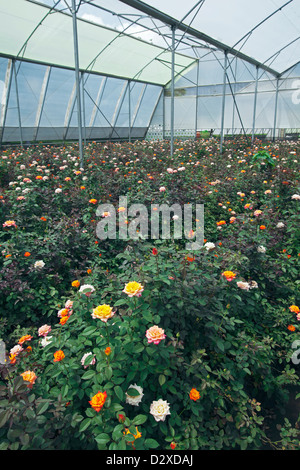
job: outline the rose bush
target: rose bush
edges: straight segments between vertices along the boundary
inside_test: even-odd
[[[299,372],[292,358],[292,344],[299,336],[299,204],[298,143],[285,142],[249,148],[245,140],[227,143],[223,156],[218,155],[216,140],[177,142],[171,158],[167,142],[150,142],[90,144],[85,148],[86,169],[78,168],[77,147],[32,147],[26,150],[4,151],[2,157],[1,234],[1,338],[6,342],[7,360],[1,367],[0,442],[1,449],[192,449],[227,449],[294,448],[298,445],[297,424],[284,421],[275,442],[268,429],[286,407],[292,388],[299,383]],[[127,195],[129,204],[144,203],[152,219],[151,204],[205,204],[204,246],[193,253],[185,249],[186,239],[154,240],[99,240],[95,231],[99,218],[109,220],[112,214],[96,215],[97,204],[111,202],[118,208],[119,195]],[[253,164],[252,156],[263,150],[267,151],[276,165]]]

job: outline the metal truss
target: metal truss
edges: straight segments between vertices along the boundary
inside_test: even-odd
[[[196,56],[193,64],[197,66],[195,116],[195,137],[197,131],[199,68],[200,61],[208,54],[213,54],[219,62],[223,68],[223,81],[220,144],[221,153],[224,137],[224,124],[226,89],[229,86],[233,101],[233,115],[232,128],[234,128],[234,111],[236,110],[242,129],[246,134],[234,91],[227,71],[230,70],[236,83],[236,75],[233,71],[232,66],[233,61],[239,59],[244,63],[254,66],[256,71],[253,110],[252,137],[252,144],[254,139],[259,74],[269,73],[275,80],[275,101],[273,135],[274,140],[276,130],[278,95],[281,81],[284,75],[294,68],[300,61],[282,72],[273,69],[271,65],[281,52],[300,39],[299,37],[291,41],[271,56],[263,63],[243,53],[242,49],[255,30],[288,5],[294,0],[289,0],[283,5],[275,10],[251,29],[237,42],[232,47],[214,39],[192,27],[192,23],[206,0],[200,0],[179,20],[175,19],[168,15],[139,0],[118,0],[135,9],[138,13],[124,14],[118,14],[108,8],[98,5],[91,0],[63,0],[66,6],[66,10],[72,14],[75,72],[75,84],[70,96],[65,118],[65,129],[64,138],[66,138],[76,103],[77,108],[78,136],[81,168],[84,166],[83,151],[83,143],[87,138],[86,133],[85,96],[93,101],[93,108],[89,124],[89,129],[94,126],[97,113],[100,112],[111,128],[110,138],[117,133],[116,129],[118,120],[126,95],[128,96],[128,136],[129,140],[148,85],[144,82],[134,110],[131,109],[131,88],[138,79],[144,69],[153,59],[141,69],[132,80],[126,80],[116,103],[112,119],[108,120],[101,109],[101,102],[109,75],[102,77],[97,96],[95,100],[91,97],[85,86],[87,78],[93,71],[93,66],[101,55],[110,44],[101,49],[85,69],[81,69],[79,64],[77,22],[80,7],[86,4],[118,17],[122,29],[112,42],[126,33],[130,35],[130,28],[135,25],[141,27],[141,31],[134,33],[139,34],[146,31],[150,31],[156,34],[165,41],[165,48],[160,55],[167,51],[171,51],[171,63],[158,56],[155,60],[160,60],[170,71],[170,82],[165,86],[171,89],[171,153],[173,155],[175,82],[176,78],[183,75],[187,70],[183,68],[175,73],[176,67],[176,52],[179,48],[188,50]],[[20,110],[16,64],[16,59],[22,60],[28,43],[48,15],[63,10],[55,9],[62,0],[57,0],[25,41],[16,56],[9,58],[6,72],[0,118],[0,144],[2,143],[12,82],[14,77],[18,112],[18,119],[21,145],[23,144],[21,114]],[[45,71],[36,113],[34,138],[37,138],[52,68],[49,64]],[[165,110],[165,99],[162,88],[153,109],[149,124],[162,97]],[[224,55],[224,64],[216,55],[217,51],[222,51]],[[190,16],[189,25],[183,22]],[[39,4],[35,0],[27,1]],[[202,50],[202,57],[197,53]],[[165,133],[165,123],[163,127]]]

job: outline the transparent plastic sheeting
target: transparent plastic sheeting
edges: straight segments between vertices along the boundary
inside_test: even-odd
[[[196,70],[177,80],[175,90],[174,121],[175,137],[194,137],[199,130],[213,130],[213,134],[220,134],[222,122],[223,88],[224,71],[219,60],[199,62],[198,88]],[[275,126],[275,137],[285,137],[286,134],[295,132],[300,134],[300,63],[278,79],[278,96],[276,108],[276,79],[267,73],[260,71],[257,84],[257,94],[254,127],[255,133],[264,134],[270,138],[274,138],[274,124]],[[256,70],[241,60],[236,59],[227,69],[225,92],[224,123],[224,135],[241,134],[245,133],[252,135],[256,82]],[[170,136],[171,122],[171,103],[170,92],[166,89],[164,98],[160,100],[152,119],[148,134],[149,138],[160,138]]]
[[[22,0],[0,1],[0,9],[2,24],[0,31],[0,143],[13,142],[58,141],[78,138],[78,116],[77,111],[72,28],[71,15],[60,12],[49,13],[49,7],[29,1]],[[78,18],[83,139],[133,139],[169,137],[171,132],[171,54],[162,48],[122,34],[117,30],[103,27]],[[291,67],[279,77],[277,103],[276,107],[276,78],[268,73],[253,65],[229,54],[225,79],[224,134],[251,133],[253,127],[254,107],[257,77],[257,95],[254,127],[256,132],[279,137],[300,128],[300,63]],[[198,63],[192,58],[176,53],[175,62],[175,85],[174,126],[175,136],[194,138],[198,130],[213,130],[214,134],[220,134],[222,121],[224,78],[224,52],[200,47],[197,52]],[[216,10],[208,24],[203,24],[202,12],[207,16],[212,4],[219,5],[217,0],[203,2],[200,17],[204,33],[211,33],[214,21],[220,28],[216,39],[232,45],[242,31],[241,23],[237,23],[244,0],[225,2],[229,5],[236,6],[227,20],[223,17],[225,28],[221,29],[219,13],[224,9]],[[244,16],[245,31],[275,8],[280,7],[284,2],[266,0],[259,10],[255,10],[255,0],[251,18]],[[295,23],[300,0],[295,0],[280,11],[277,17]],[[178,9],[183,7],[187,11],[193,5],[175,1],[173,5],[174,11],[168,12],[172,17],[182,18]],[[298,55],[292,48],[285,48],[285,52],[289,51],[289,61],[282,65],[282,69],[297,62]],[[262,38],[255,51],[263,58],[264,43]],[[112,0],[109,8],[126,7],[122,2]],[[269,25],[267,20],[252,33],[256,35]],[[286,39],[281,35],[274,47],[281,46]],[[106,5],[104,0],[97,0],[93,3]],[[162,9],[167,8],[168,0],[162,3]],[[235,21],[237,29],[232,28]],[[295,30],[294,26],[287,33]],[[251,34],[244,45],[251,39]]]
[[[0,95],[1,103],[0,126],[0,136],[2,143],[9,142],[21,142],[64,140],[78,140],[76,95],[75,90],[75,73],[70,70],[19,61],[12,67],[10,59],[0,57]],[[162,90],[160,86],[135,82],[109,77],[85,73],[81,77],[82,119],[83,125],[83,137],[89,140],[106,139],[141,139],[145,137],[156,103]],[[10,74],[10,91],[7,87]]]
[[[29,60],[34,62],[70,68],[75,68],[74,53],[73,30],[72,14],[64,12],[51,10],[48,6],[30,2],[25,0],[0,0],[0,14],[1,18],[0,39],[0,54]],[[117,31],[78,18],[77,22],[79,57],[79,66],[81,70],[146,82],[164,85],[170,81],[171,71],[171,55],[170,51]],[[184,71],[195,63],[195,57],[189,57],[182,54],[176,54],[175,67],[175,75]]]
[[[281,73],[285,71],[299,60],[300,32],[300,0],[216,0],[205,0],[201,1],[191,0],[180,1],[176,0],[143,0],[143,3],[164,13],[205,34],[210,37],[238,50]],[[137,10],[131,9],[120,1],[110,0],[110,9],[114,9],[115,13],[129,12],[137,14]],[[97,4],[104,7],[107,5],[107,0],[93,0]]]

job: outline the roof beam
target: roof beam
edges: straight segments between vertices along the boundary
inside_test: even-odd
[[[234,56],[264,70],[269,73],[277,77],[280,75],[279,72],[271,68],[251,57],[203,33],[181,22],[170,16],[139,0],[120,0],[121,2],[126,4],[170,26],[187,33],[196,38],[206,42],[216,47],[216,48]]]
[[[287,69],[280,73],[280,77],[281,77],[289,71],[295,67],[300,63],[300,60],[298,60],[298,61],[293,64],[293,65],[288,67]]]

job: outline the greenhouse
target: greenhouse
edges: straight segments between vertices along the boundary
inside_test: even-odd
[[[300,306],[299,280],[300,254],[300,181],[299,177],[300,131],[300,0],[185,0],[145,1],[135,0],[0,0],[0,228],[0,450],[97,450],[102,464],[183,464],[191,467],[202,464],[198,451],[299,450]]]
[[[298,138],[299,128],[299,33],[297,21],[299,13],[297,1],[252,3],[246,9],[243,2],[195,2],[191,1],[186,5],[176,6],[177,16],[172,18],[173,4],[163,12],[159,10],[159,2],[111,1],[108,9],[105,1],[56,2],[17,0],[8,3],[2,0],[0,4],[2,21],[0,51],[1,143],[51,141],[114,139],[190,138],[208,130],[222,137],[238,135],[261,136],[268,138]],[[225,20],[222,27],[220,20],[214,21],[215,11]]]

